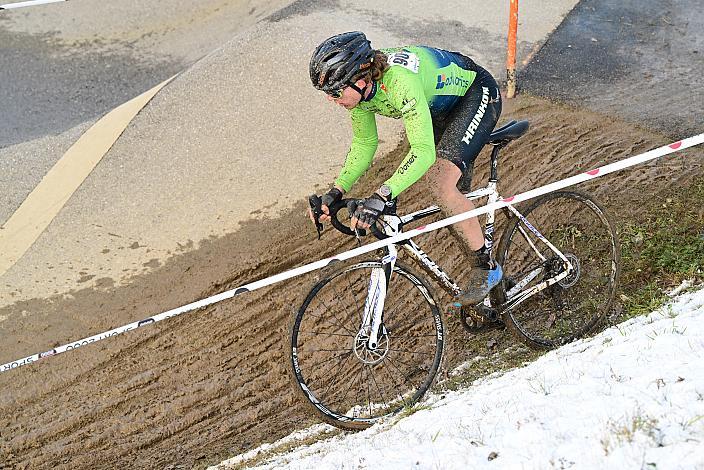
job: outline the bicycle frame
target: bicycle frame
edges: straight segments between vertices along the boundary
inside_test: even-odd
[[[538,257],[543,261],[548,260],[540,251],[524,227],[561,259],[567,268],[557,275],[543,281],[526,290],[523,289],[543,271],[542,265],[534,269],[507,291],[506,302],[499,306],[493,306],[503,313],[515,307],[530,297],[562,280],[572,273],[574,267],[567,257],[547,239],[511,204],[507,208],[512,214],[520,219],[523,225],[518,225],[518,230]],[[383,324],[383,310],[386,294],[398,253],[397,245],[391,245],[385,248],[386,254],[382,260],[382,267],[374,270],[370,279],[367,298],[359,334],[368,333],[368,346],[373,349],[377,347],[380,328]],[[452,296],[459,295],[462,290],[453,279],[442,270],[413,240],[409,239],[399,244]],[[385,215],[382,229],[385,234],[392,236],[402,232],[404,225],[438,213],[442,210],[437,206],[430,206],[424,209],[402,216],[394,214]],[[471,201],[486,197],[488,205],[501,199],[497,190],[496,157],[492,153],[492,174],[486,187],[468,193],[464,196]],[[493,259],[495,210],[486,214],[485,232],[485,243]],[[492,306],[488,297],[484,303],[488,308]]]

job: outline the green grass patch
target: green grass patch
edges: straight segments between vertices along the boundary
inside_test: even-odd
[[[622,266],[621,284],[623,309],[623,315],[628,318],[647,313],[661,306],[668,299],[664,292],[677,286],[685,280],[691,279],[701,283],[704,279],[704,181],[700,180],[687,188],[679,188],[670,193],[665,200],[656,200],[639,211],[644,217],[623,220],[621,226]]]
[[[434,387],[434,391],[440,393],[445,390],[454,391],[465,389],[471,386],[476,380],[487,377],[492,374],[505,372],[513,369],[522,367],[528,363],[532,362],[546,352],[542,350],[534,350],[517,341],[508,331],[492,333],[494,337],[499,338],[503,344],[510,344],[508,348],[492,351],[483,350],[474,344],[468,344],[468,358],[473,356],[477,359],[469,362],[461,370],[457,370],[452,376],[445,377]]]
[[[632,415],[628,415],[618,420],[610,420],[607,427],[608,434],[601,440],[602,446],[606,455],[610,454],[612,450],[621,445],[633,443],[636,439],[638,434],[658,445],[656,433],[658,421],[637,409]]]
[[[398,418],[401,419],[410,416],[419,411],[424,410],[431,410],[432,406],[426,404],[422,403],[416,403],[411,406],[404,407],[402,411],[398,414]]]

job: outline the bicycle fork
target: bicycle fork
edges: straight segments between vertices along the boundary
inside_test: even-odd
[[[373,269],[369,282],[366,300],[358,337],[367,337],[367,348],[370,350],[376,350],[379,345],[379,337],[385,334],[383,323],[383,313],[386,295],[390,280],[397,258],[398,251],[393,245],[386,248],[387,253],[382,260],[382,267]]]
[[[384,302],[386,299],[386,292],[389,286],[389,282],[396,263],[398,252],[394,246],[390,246],[386,248],[387,254],[381,261],[381,268],[376,268],[372,269],[372,274],[369,280],[369,286],[367,289],[367,298],[364,304],[364,313],[362,316],[362,323],[359,330],[360,335],[367,335],[367,347],[371,350],[375,350],[379,345],[379,336],[386,333],[382,330],[383,326]]]

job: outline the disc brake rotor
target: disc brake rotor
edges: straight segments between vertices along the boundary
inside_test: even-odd
[[[557,283],[564,288],[568,288],[573,286],[577,283],[581,276],[581,267],[579,259],[576,255],[569,253],[565,254],[565,256],[569,261],[572,266],[572,271],[564,278]]]
[[[382,334],[377,339],[377,347],[373,349],[369,348],[369,337],[367,333],[361,330],[354,339],[354,352],[356,357],[362,362],[369,365],[374,365],[382,362],[389,352],[390,341],[387,330],[382,327]]]

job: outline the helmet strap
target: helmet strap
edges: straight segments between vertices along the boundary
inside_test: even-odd
[[[349,86],[351,88],[360,94],[361,97],[364,98],[364,89],[361,89],[354,84],[355,83],[350,83]]]

